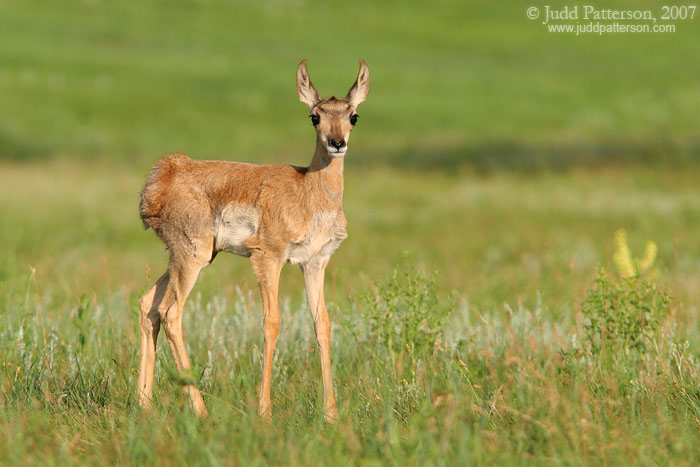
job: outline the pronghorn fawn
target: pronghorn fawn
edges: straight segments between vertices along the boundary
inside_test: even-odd
[[[157,335],[162,324],[179,372],[186,372],[190,366],[182,335],[183,306],[201,270],[212,262],[219,251],[226,251],[250,258],[259,286],[262,304],[264,345],[261,383],[259,389],[258,413],[269,417],[271,409],[270,387],[273,356],[280,325],[278,302],[278,286],[281,269],[286,262],[300,265],[303,274],[307,299],[312,313],[321,364],[325,420],[333,422],[337,417],[331,374],[330,347],[331,327],[324,300],[324,273],[331,255],[346,237],[346,219],[342,208],[343,190],[343,168],[349,135],[358,118],[356,110],[369,92],[369,71],[365,62],[361,60],[358,77],[345,98],[320,98],[310,80],[305,60],[300,63],[296,75],[299,99],[309,107],[311,121],[316,131],[316,147],[310,166],[305,168],[283,165],[259,165],[236,162],[193,160],[179,153],[160,159],[151,171],[141,195],[140,215],[145,227],[151,227],[171,252],[168,269],[140,300],[140,365],[138,383],[138,401],[141,406],[148,407],[151,401]],[[199,391],[191,382],[183,387],[196,413],[206,417],[207,411]]]

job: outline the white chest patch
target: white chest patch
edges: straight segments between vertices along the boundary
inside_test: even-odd
[[[244,256],[250,256],[250,250],[243,245],[245,241],[256,234],[259,228],[260,220],[260,210],[254,206],[247,204],[232,204],[224,207],[217,216],[215,220],[215,247],[217,251],[225,251]]]
[[[310,220],[307,234],[302,238],[288,246],[285,253],[285,257],[286,261],[294,264],[301,264],[306,263],[313,259],[327,260],[340,244],[347,237],[346,228],[346,221],[340,210],[335,211],[319,211],[315,212]]]

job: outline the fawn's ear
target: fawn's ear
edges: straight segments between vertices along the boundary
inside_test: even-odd
[[[300,101],[307,104],[310,109],[320,100],[318,94],[309,77],[306,65],[306,59],[302,60],[297,69],[296,78],[297,89]]]
[[[366,99],[369,91],[369,70],[365,61],[360,59],[360,66],[357,78],[354,84],[349,91],[346,98],[355,108]]]

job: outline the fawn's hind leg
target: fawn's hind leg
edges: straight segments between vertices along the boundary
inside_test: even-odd
[[[175,249],[171,244],[171,257],[168,270],[140,300],[141,340],[141,359],[138,383],[138,403],[145,408],[150,405],[152,390],[156,343],[159,330],[162,325],[173,354],[177,369],[182,373],[186,373],[190,366],[182,335],[182,319],[184,304],[195,283],[201,269],[208,265],[213,258],[213,242],[211,238],[188,243],[197,247],[185,250],[181,248]],[[194,411],[201,416],[207,416],[207,411],[200,393],[193,384],[185,384],[183,390],[189,397]]]
[[[141,357],[139,370],[138,383],[138,393],[137,398],[139,405],[146,408],[150,406],[152,390],[156,345],[161,321],[157,309],[158,306],[161,302],[169,281],[169,276],[167,271],[147,293],[142,296],[140,300],[140,353]]]
[[[171,259],[168,274],[170,278],[162,300],[158,306],[157,310],[175,361],[178,370],[185,378],[191,378],[191,375],[187,374],[190,367],[190,362],[186,350],[182,334],[182,320],[184,304],[195,283],[201,269],[210,263],[211,254],[205,255],[189,256],[184,260],[175,256]],[[197,415],[206,417],[208,414],[199,391],[193,384],[185,384],[183,390],[189,396],[192,407]]]

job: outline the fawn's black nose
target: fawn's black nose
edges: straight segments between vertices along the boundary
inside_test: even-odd
[[[345,141],[341,139],[338,140],[334,139],[329,139],[328,141],[328,145],[334,147],[338,150],[344,147],[345,145]]]

